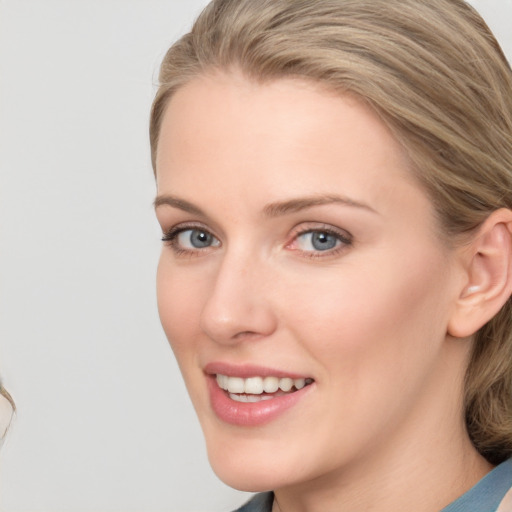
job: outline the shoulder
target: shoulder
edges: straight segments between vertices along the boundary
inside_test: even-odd
[[[252,498],[244,505],[233,512],[271,512],[272,508],[273,498],[273,494],[274,493],[270,492],[263,493],[257,494]]]

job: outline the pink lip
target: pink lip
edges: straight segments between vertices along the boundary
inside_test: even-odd
[[[228,393],[219,387],[216,381],[215,373],[246,378],[253,376],[274,376],[294,378],[302,378],[293,374],[252,366],[233,366],[220,363],[214,363],[206,367],[208,389],[212,408],[217,417],[224,422],[234,425],[246,427],[258,426],[268,423],[280,416],[296,404],[312,390],[314,383],[306,386],[300,390],[270,399],[251,403],[235,401],[229,398]]]
[[[256,365],[234,365],[222,362],[214,362],[207,364],[204,368],[204,372],[209,375],[215,375],[220,374],[234,377],[247,378],[257,376],[263,377],[272,376],[283,378],[287,377],[292,379],[307,378],[308,376],[298,374]]]

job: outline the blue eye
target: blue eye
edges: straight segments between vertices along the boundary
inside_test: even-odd
[[[191,249],[203,249],[212,246],[218,245],[218,240],[212,235],[206,231],[197,229],[187,229],[177,234],[176,241],[182,248]]]
[[[296,238],[295,245],[296,249],[306,252],[322,252],[331,251],[342,247],[351,244],[351,240],[340,234],[324,230],[310,230],[299,234]]]
[[[220,245],[220,241],[214,236],[206,230],[198,228],[178,228],[166,234],[164,234],[163,241],[168,243],[175,251],[191,252],[198,251],[212,247],[217,247]]]

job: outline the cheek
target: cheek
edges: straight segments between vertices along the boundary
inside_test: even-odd
[[[393,374],[410,373],[414,364],[433,357],[443,340],[446,332],[447,314],[445,264],[437,254],[425,255],[413,255],[409,249],[407,260],[401,260],[396,254],[387,259],[383,256],[374,262],[363,261],[360,265],[347,265],[337,273],[324,276],[316,275],[314,280],[302,283],[301,290],[291,288],[287,303],[299,326],[295,334],[316,359],[320,358],[331,367],[335,366],[341,370],[335,373],[353,378],[366,370],[395,378]],[[376,379],[367,379],[371,383]]]
[[[441,272],[429,272],[430,265],[441,267],[442,262],[432,257],[432,264],[426,263],[419,272],[421,265],[413,265],[394,259],[387,263],[380,259],[381,266],[364,265],[350,267],[347,272],[331,273],[331,277],[303,280],[300,287],[290,286],[286,310],[293,318],[288,317],[286,324],[295,326],[292,335],[307,352],[317,371],[319,395],[316,414],[310,417],[310,427],[322,449],[318,449],[334,466],[344,457],[364,446],[378,446],[395,427],[415,409],[415,403],[427,388],[441,354],[445,334],[446,308],[446,276]],[[332,440],[339,431],[345,431],[345,440],[350,440],[350,446],[342,439],[335,447]]]
[[[183,370],[183,359],[193,355],[194,345],[194,331],[198,329],[201,304],[199,283],[196,283],[197,279],[189,275],[186,271],[182,271],[169,263],[164,249],[159,262],[157,273],[157,299],[160,318],[163,328],[180,366]]]

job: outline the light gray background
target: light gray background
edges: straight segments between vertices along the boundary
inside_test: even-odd
[[[188,28],[206,0],[0,0],[0,364],[3,377],[20,410],[1,453],[0,512],[175,512],[231,510],[247,497],[220,484],[207,464],[202,437],[172,355],[158,322],[154,288],[155,270],[160,244],[151,204],[154,193],[147,138],[147,120],[158,64],[170,43]],[[512,0],[474,0],[508,53],[512,57]]]

